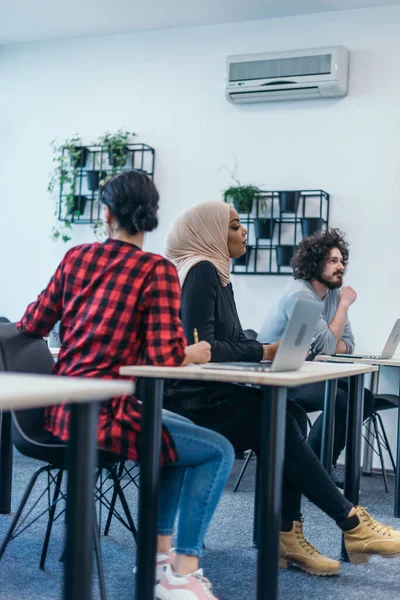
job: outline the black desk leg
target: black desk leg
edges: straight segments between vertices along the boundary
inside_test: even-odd
[[[394,516],[400,519],[400,406],[398,410],[397,431],[397,440],[396,461],[395,484]],[[399,391],[399,397],[400,395],[400,389]]]
[[[63,600],[92,600],[93,537],[93,514],[95,470],[97,460],[97,446],[96,439],[98,408],[98,402],[71,405],[70,430],[70,439],[67,456],[68,477],[66,515],[66,545],[64,571]]]
[[[12,424],[11,412],[3,412],[0,415],[1,424],[0,433],[0,514],[7,514],[11,512],[12,473],[13,461]]]
[[[259,499],[258,517],[259,521],[257,571],[256,600],[276,600],[278,596],[279,546],[279,536],[281,516],[281,505],[285,439],[286,415],[286,388],[270,388],[263,387],[263,396],[261,425],[262,429],[260,454]]]
[[[140,443],[139,507],[138,522],[137,567],[135,599],[140,600],[154,600],[154,592],[157,544],[157,510],[159,466],[161,443],[161,426],[164,382],[160,380],[150,379],[141,379],[143,387],[143,413]]]
[[[361,468],[361,448],[363,417],[364,395],[364,374],[350,377],[346,436],[345,465],[344,496],[355,505],[358,505],[359,499],[359,495]],[[349,561],[342,537],[342,547],[341,558],[345,561]]]
[[[321,450],[321,463],[330,475],[331,472],[332,464],[334,438],[335,416],[335,409],[337,390],[337,380],[330,380],[325,383],[324,407],[323,414]]]

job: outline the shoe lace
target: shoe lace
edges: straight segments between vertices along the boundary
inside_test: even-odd
[[[214,597],[212,591],[213,590],[211,582],[205,577],[204,576],[197,573],[192,575],[199,581],[199,582],[207,597],[212,598]]]
[[[381,523],[372,518],[367,511],[367,509],[363,507],[357,507],[357,514],[360,520],[364,521],[367,525],[369,527],[378,533],[384,535],[391,532],[392,528]]]
[[[296,537],[298,541],[300,547],[302,547],[306,552],[311,554],[312,555],[315,553],[319,554],[318,550],[311,544],[308,542],[304,535],[302,527],[302,523],[296,523]]]

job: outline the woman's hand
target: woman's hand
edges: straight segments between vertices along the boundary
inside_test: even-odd
[[[190,363],[199,364],[203,364],[209,362],[211,359],[211,347],[209,343],[205,341],[199,341],[201,342],[185,347],[185,358],[181,366],[184,366]]]
[[[280,344],[280,341],[278,341],[272,344],[263,344],[263,356],[262,360],[266,360],[270,361],[274,360],[275,356]]]

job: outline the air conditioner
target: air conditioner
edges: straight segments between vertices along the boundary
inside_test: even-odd
[[[339,97],[346,96],[348,89],[348,76],[349,54],[348,50],[341,46],[258,54],[228,56],[225,88],[226,92],[226,98],[233,103],[246,103]]]

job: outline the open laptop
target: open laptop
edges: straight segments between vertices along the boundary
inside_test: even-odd
[[[259,363],[249,362],[206,363],[202,368],[211,369],[266,371],[276,372],[293,371],[298,370],[303,364],[305,360],[323,308],[322,303],[299,299],[296,304],[283,334],[280,344],[273,361]]]
[[[400,342],[400,318],[396,320],[396,321],[392,330],[380,355],[362,354],[357,355],[351,354],[336,354],[335,356],[351,358],[368,359],[391,359],[393,356]]]

